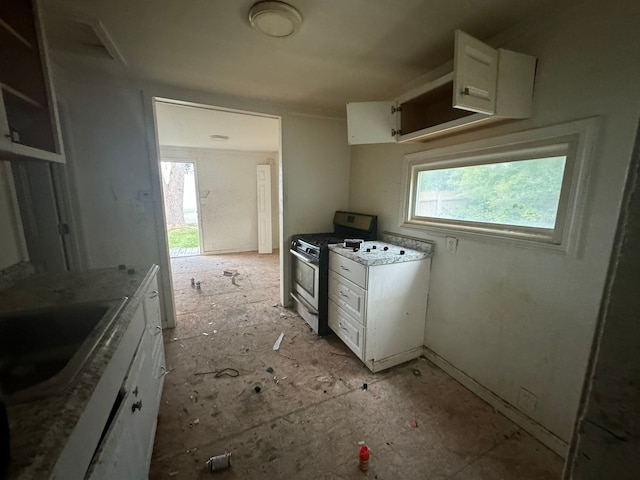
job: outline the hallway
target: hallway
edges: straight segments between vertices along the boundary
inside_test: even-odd
[[[365,476],[358,469],[359,442],[364,442],[372,449],[368,479],[488,479],[539,480],[560,478],[563,461],[553,453],[427,360],[420,359],[374,375],[333,335],[317,338],[296,314],[279,306],[279,256],[247,253],[213,256],[181,257],[172,260],[178,327],[164,332],[167,370],[150,473],[152,479],[189,479],[212,478],[205,464],[210,456],[232,452],[231,468],[214,474],[219,479],[353,479]],[[272,348],[281,331],[285,335],[278,352]],[[191,278],[200,283],[200,290],[191,286]]]

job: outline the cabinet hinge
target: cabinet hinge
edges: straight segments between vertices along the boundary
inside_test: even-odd
[[[402,135],[402,131],[400,130],[392,129],[391,132],[392,136],[398,136]]]
[[[402,110],[401,106],[392,106],[391,109],[391,113],[394,114],[397,112],[401,112]]]

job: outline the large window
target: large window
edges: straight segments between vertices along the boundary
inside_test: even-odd
[[[406,227],[489,235],[566,247],[571,232],[575,230],[579,196],[585,175],[583,158],[592,135],[583,135],[593,129],[593,121],[582,121],[459,146],[407,155],[405,159],[405,203],[402,226]]]

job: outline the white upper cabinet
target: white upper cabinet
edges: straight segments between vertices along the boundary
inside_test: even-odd
[[[491,120],[529,117],[531,113],[536,57],[501,49],[495,49],[458,30],[455,34],[455,54],[453,71],[426,84],[390,102],[347,103],[348,137],[349,145],[361,144],[426,141],[434,137],[473,127]]]
[[[455,48],[453,86],[454,96],[453,107],[475,112],[491,115],[495,114],[498,67],[498,51],[459,30],[455,31]]]
[[[32,158],[65,163],[54,90],[50,77],[45,39],[42,30],[36,0],[14,0],[0,5],[0,159],[23,158]]]

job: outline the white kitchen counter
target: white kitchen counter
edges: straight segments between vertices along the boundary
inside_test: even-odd
[[[19,282],[12,287],[0,292],[0,314],[20,310],[126,297],[129,299],[114,322],[110,325],[82,368],[69,386],[64,392],[27,402],[7,406],[11,433],[11,446],[12,458],[7,478],[12,480],[41,479],[50,478],[69,440],[76,429],[89,402],[101,382],[105,369],[110,363],[123,338],[142,299],[142,294],[159,267],[136,268],[134,273],[114,268],[36,276]],[[97,433],[98,440],[103,425],[96,425],[86,446],[90,458],[97,444],[91,445]],[[104,398],[104,404],[110,409],[114,398]],[[83,419],[83,425],[91,424],[90,420]],[[78,458],[79,463],[87,460]]]
[[[353,248],[344,247],[340,244],[329,246],[330,250],[350,259],[366,266],[372,266],[406,262],[420,260],[431,257],[431,252],[420,251],[380,241],[367,241],[362,243],[360,249],[354,252]]]

